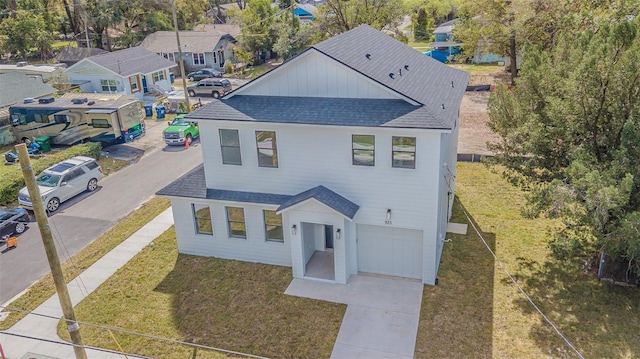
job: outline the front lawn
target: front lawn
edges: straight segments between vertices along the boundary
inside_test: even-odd
[[[145,249],[75,308],[75,313],[79,321],[108,325],[136,332],[251,354],[276,358],[329,358],[346,309],[346,305],[290,296],[283,294],[291,280],[291,268],[195,256],[177,254],[175,234],[173,227],[154,241],[154,245]],[[113,331],[115,336],[125,352],[158,358],[188,358],[195,350],[183,345]],[[118,346],[104,329],[82,325],[82,335],[86,344],[118,350]],[[217,358],[225,355],[203,349],[197,349],[197,358]],[[60,324],[58,333],[68,341],[66,330]]]
[[[480,164],[458,163],[457,183],[453,222],[468,223],[462,209],[468,213],[487,243],[517,281],[558,328],[586,358],[640,358],[640,305],[638,289],[612,286],[582,272],[578,263],[564,264],[553,260],[546,245],[548,230],[557,223],[546,219],[529,220],[520,217],[520,209],[524,203],[523,194]],[[446,234],[452,241],[444,244],[438,286],[425,286],[415,354],[416,358],[577,358],[577,354],[555,333],[506,275],[499,263],[495,261],[470,224],[466,235]]]

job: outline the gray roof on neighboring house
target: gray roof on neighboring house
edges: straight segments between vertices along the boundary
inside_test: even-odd
[[[456,24],[459,20],[460,19],[454,19],[449,21],[448,21],[441,24],[435,29],[433,33],[436,34],[441,33],[445,33],[447,34],[452,33],[453,29],[454,29]]]
[[[393,100],[368,100],[364,99],[272,97],[266,99],[259,96],[247,96],[241,99],[242,92],[225,96],[219,101],[215,100],[192,113],[189,117],[200,120],[242,120],[267,121],[332,125],[378,126],[442,129],[452,129],[458,116],[459,109],[469,78],[469,74],[443,64],[367,25],[363,25],[317,44],[311,48],[317,51],[389,89],[422,105],[423,106],[411,106],[408,101],[402,104]],[[352,114],[351,118],[339,115],[342,111]],[[306,106],[312,106],[316,112],[311,112]],[[337,114],[337,119],[328,114]],[[272,105],[271,100],[281,106]],[[321,108],[313,103],[322,104]],[[252,86],[250,82],[243,86]],[[265,107],[260,109],[257,103]],[[371,118],[380,115],[380,119]],[[262,76],[269,76],[268,72]]]
[[[177,66],[174,62],[170,61],[159,55],[140,46],[139,46],[97,55],[86,58],[88,60],[123,76],[130,76],[141,73],[145,74]]]
[[[291,198],[280,205],[280,207],[276,210],[279,212],[310,199],[315,199],[347,217],[352,220],[359,208],[359,206],[329,189],[323,186],[318,186],[291,197]]]
[[[224,201],[281,205],[276,211],[280,211],[297,204],[313,198],[351,219],[354,217],[359,208],[359,206],[336,193],[323,186],[316,187],[293,196],[280,194],[237,191],[232,190],[210,189],[206,188],[204,168],[203,163],[176,180],[158,191],[156,195],[162,196],[200,199],[219,200]]]
[[[41,77],[37,76],[30,76],[22,73],[14,72],[0,74],[0,97],[0,107],[8,106],[17,103],[22,103],[25,98],[36,98],[52,94],[58,91],[57,89],[50,85],[43,82]]]
[[[193,27],[193,31],[208,32],[213,33],[221,36],[227,34],[231,35],[231,36],[235,37],[241,34],[241,30],[239,26],[234,24],[199,24]]]
[[[107,53],[107,51],[102,49],[96,48],[74,47],[67,47],[62,49],[58,55],[56,56],[56,60],[60,62],[77,62],[85,58],[100,54]]]
[[[325,98],[301,97],[257,96],[237,95],[222,101],[215,100],[189,114],[188,118],[199,119],[204,118],[209,119],[308,124],[341,126],[392,127],[415,128],[448,129],[448,124],[432,113],[423,106],[415,106],[403,100],[385,99]]]
[[[211,53],[222,37],[226,37],[231,41],[236,41],[231,35],[224,33],[220,33],[217,31],[180,31],[179,34],[182,51],[190,53]],[[159,53],[177,52],[178,50],[176,35],[174,31],[157,31],[147,36],[142,43],[141,46],[152,52]]]

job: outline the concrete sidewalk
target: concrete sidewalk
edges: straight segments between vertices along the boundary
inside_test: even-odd
[[[57,327],[59,320],[63,315],[57,295],[54,295],[33,311],[33,313],[53,317],[52,318],[36,315],[28,315],[8,330],[0,333],[0,341],[6,357],[14,359],[25,358],[46,359],[50,358],[63,359],[74,359],[75,355],[72,347],[68,345],[55,343],[63,341],[57,336]],[[69,293],[74,306],[91,293],[152,241],[163,233],[173,225],[173,218],[171,209],[167,209],[99,260],[68,284]],[[87,349],[88,358],[109,359],[123,358],[123,356],[98,350]],[[37,338],[44,340],[28,339],[30,338]]]

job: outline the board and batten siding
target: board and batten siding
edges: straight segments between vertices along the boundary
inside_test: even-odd
[[[312,50],[291,61],[280,71],[276,69],[263,79],[258,79],[249,87],[239,92],[243,95],[283,96],[304,97],[360,98],[398,99],[403,98],[398,94],[393,92],[370,79],[331,59]]]
[[[291,266],[291,252],[290,243],[286,235],[284,243],[278,242],[266,241],[262,209],[276,210],[275,206],[261,206],[244,203],[222,202],[217,201],[195,200],[171,197],[179,253],[206,256],[276,265]],[[229,237],[225,206],[244,208],[245,220],[247,234],[246,239]],[[214,235],[197,234],[191,204],[194,203],[210,205]]]
[[[422,229],[427,225],[432,226],[438,215],[438,198],[440,170],[440,133],[424,130],[332,127],[328,126],[302,126],[261,123],[200,121],[206,181],[208,188],[294,195],[319,185],[323,185],[360,206],[355,219],[360,223],[384,225],[386,210],[392,209],[392,225],[407,228]],[[416,169],[392,168],[392,139],[393,135],[417,137]],[[275,131],[276,135],[279,168],[258,167],[255,130]],[[357,166],[352,164],[352,134],[370,134],[375,136],[375,166]],[[242,165],[222,165],[219,132],[220,128],[239,130]]]

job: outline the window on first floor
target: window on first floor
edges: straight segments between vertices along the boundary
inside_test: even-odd
[[[132,93],[141,91],[140,90],[140,88],[137,76],[130,76],[129,79],[131,91]]]
[[[163,70],[155,72],[152,74],[154,83],[165,79],[165,75]]]
[[[220,142],[221,146],[222,160],[223,164],[236,165],[242,165],[241,154],[238,130],[224,129],[219,129]]]
[[[277,150],[276,133],[272,131],[256,131],[256,136],[258,159],[258,165],[261,167],[271,167],[278,168],[278,163]]]
[[[196,65],[205,65],[205,54],[203,53],[193,53],[193,64]]]
[[[284,238],[282,220],[282,215],[278,214],[273,210],[263,210],[264,221],[265,227],[266,240],[269,241],[280,242],[284,242]]]
[[[117,90],[116,80],[100,80],[101,82],[101,87],[103,92],[116,92]]]
[[[353,165],[374,166],[375,160],[375,136],[371,135],[352,135],[352,161]]]
[[[235,238],[246,238],[246,227],[245,220],[244,209],[240,207],[226,207],[227,216],[229,232],[229,236]]]
[[[415,168],[416,150],[416,137],[405,137],[393,136],[392,141],[392,166],[398,168]]]
[[[213,227],[211,214],[210,209],[208,205],[192,203],[192,209],[195,225],[196,233],[200,234],[213,235]]]

